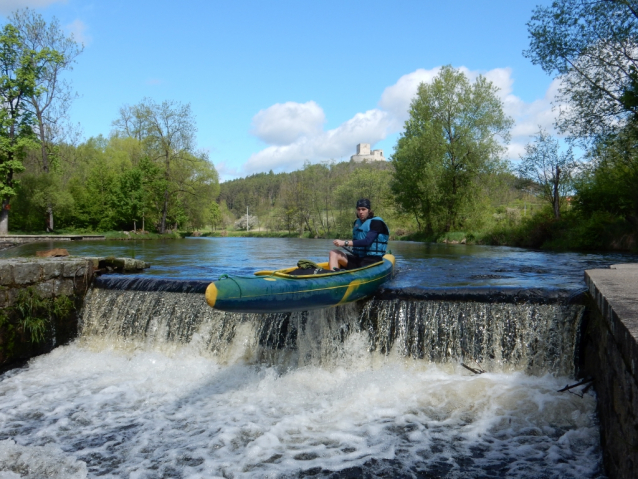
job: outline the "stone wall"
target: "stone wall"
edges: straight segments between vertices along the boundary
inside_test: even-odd
[[[598,399],[597,404],[605,469],[610,478],[638,478],[638,344],[636,340],[638,336],[638,264],[632,268],[623,268],[619,265],[608,270],[592,270],[586,272],[586,280],[590,290],[591,300],[582,333],[581,362],[581,374],[592,376]]]
[[[112,258],[54,257],[52,258],[22,258],[0,259],[0,371],[36,355],[48,352],[56,346],[66,343],[78,335],[78,315],[82,302],[95,274],[115,272],[138,271],[150,266],[142,261],[129,258]]]
[[[0,235],[0,243],[7,243],[12,245],[39,242],[65,241],[98,240],[105,240],[105,235],[16,235],[10,234],[12,235]]]
[[[77,313],[94,273],[93,261],[85,258],[41,258],[37,259],[15,258],[0,261],[0,369],[22,360],[50,351],[54,346],[65,343],[77,336]],[[62,313],[57,305],[66,299],[66,307]]]

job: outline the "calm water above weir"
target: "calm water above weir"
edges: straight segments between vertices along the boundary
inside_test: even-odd
[[[638,262],[638,255],[606,253],[602,254],[557,253],[529,250],[519,248],[464,245],[428,244],[412,242],[391,242],[389,247],[396,256],[399,273],[393,282],[392,287],[422,286],[427,287],[488,286],[504,286],[576,289],[584,287],[583,270],[623,262]],[[72,256],[99,256],[134,257],[153,264],[143,275],[188,279],[216,280],[221,274],[251,275],[255,271],[293,266],[299,258],[310,259],[317,262],[327,261],[327,252],[333,248],[331,240],[285,239],[275,238],[187,238],[183,240],[155,241],[110,241],[60,242],[28,244],[0,252],[0,257],[34,256],[36,251],[54,248],[66,248]]]
[[[0,479],[55,477],[72,478],[332,478],[603,478],[593,391],[585,391],[582,396],[556,391],[571,382],[582,306],[562,304],[500,304],[451,301],[374,300],[306,313],[271,315],[232,315],[210,309],[199,294],[153,291],[124,291],[94,288],[87,296],[78,340],[31,361],[29,366],[0,375]],[[393,282],[396,287],[512,286],[581,289],[583,269],[636,260],[635,256],[556,254],[508,248],[410,243],[392,243],[401,272]],[[289,266],[301,258],[323,261],[332,244],[327,240],[228,238],[194,238],[181,241],[55,243],[27,245],[2,252],[4,256],[28,255],[49,247],[66,247],[72,255],[135,256],[154,265],[142,275],[190,279],[214,279],[224,273],[252,274],[255,270]],[[460,364],[487,371],[474,375]]]

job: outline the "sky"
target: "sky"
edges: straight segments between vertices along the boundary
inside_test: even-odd
[[[122,106],[138,104],[145,96],[159,102],[170,100],[191,105],[197,124],[197,147],[208,154],[223,181],[260,172],[287,172],[301,168],[305,162],[348,161],[359,143],[369,143],[390,158],[408,115],[409,105],[420,82],[430,82],[444,64],[462,69],[472,80],[481,73],[497,86],[507,114],[515,120],[505,158],[516,161],[540,126],[551,131],[556,112],[552,105],[558,84],[522,54],[529,43],[527,25],[535,5],[548,5],[551,0],[426,0],[384,1],[324,0],[320,1],[284,0],[259,1],[173,0],[0,0],[0,22],[5,23],[9,14],[19,8],[32,8],[49,21],[55,16],[66,31],[85,46],[72,71],[65,73],[78,95],[71,110],[71,121],[80,126],[83,137],[108,136]]]

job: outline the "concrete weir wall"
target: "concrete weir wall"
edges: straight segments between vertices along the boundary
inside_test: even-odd
[[[142,261],[128,258],[51,257],[53,258],[17,258],[0,260],[0,371],[18,362],[49,351],[58,345],[63,344],[76,337],[78,330],[78,313],[84,299],[85,294],[96,273],[131,271],[138,271],[150,266]]]
[[[0,235],[0,243],[17,244],[21,244],[37,242],[55,241],[59,241],[104,240],[106,236],[102,235]]]
[[[584,327],[581,353],[583,373],[592,377],[598,398],[598,412],[600,423],[604,465],[610,478],[638,478],[638,264],[613,265],[608,269],[589,270],[585,272],[585,278],[595,306],[591,305]]]
[[[93,261],[86,258],[16,258],[8,260],[0,260],[0,368],[51,350],[55,346],[67,342],[77,335],[77,313],[94,273]]]

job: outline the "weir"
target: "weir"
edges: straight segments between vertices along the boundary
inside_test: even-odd
[[[289,366],[326,365],[332,361],[331,356],[344,349],[350,335],[356,333],[364,337],[368,351],[383,355],[394,353],[400,356],[436,363],[465,363],[490,372],[520,371],[535,375],[550,373],[563,376],[574,376],[577,362],[577,347],[584,306],[570,303],[568,292],[510,289],[435,289],[415,291],[383,290],[373,299],[343,306],[310,312],[269,314],[246,314],[226,313],[210,309],[202,296],[208,282],[122,277],[101,277],[87,296],[80,326],[82,336],[103,336],[118,341],[135,341],[160,345],[197,343],[202,352],[223,357],[233,341],[238,327],[250,330],[253,360]]]
[[[571,292],[493,288],[383,290],[369,300],[317,311],[280,314],[233,314],[212,310],[203,299],[206,282],[115,276],[98,277],[84,299],[77,340],[31,361],[28,368],[6,372],[0,385],[0,472],[29,470],[35,478],[52,473],[58,477],[137,477],[320,478],[511,477],[534,479],[541,477],[603,477],[594,394],[577,395],[557,392],[576,374],[578,344],[584,309]]]

